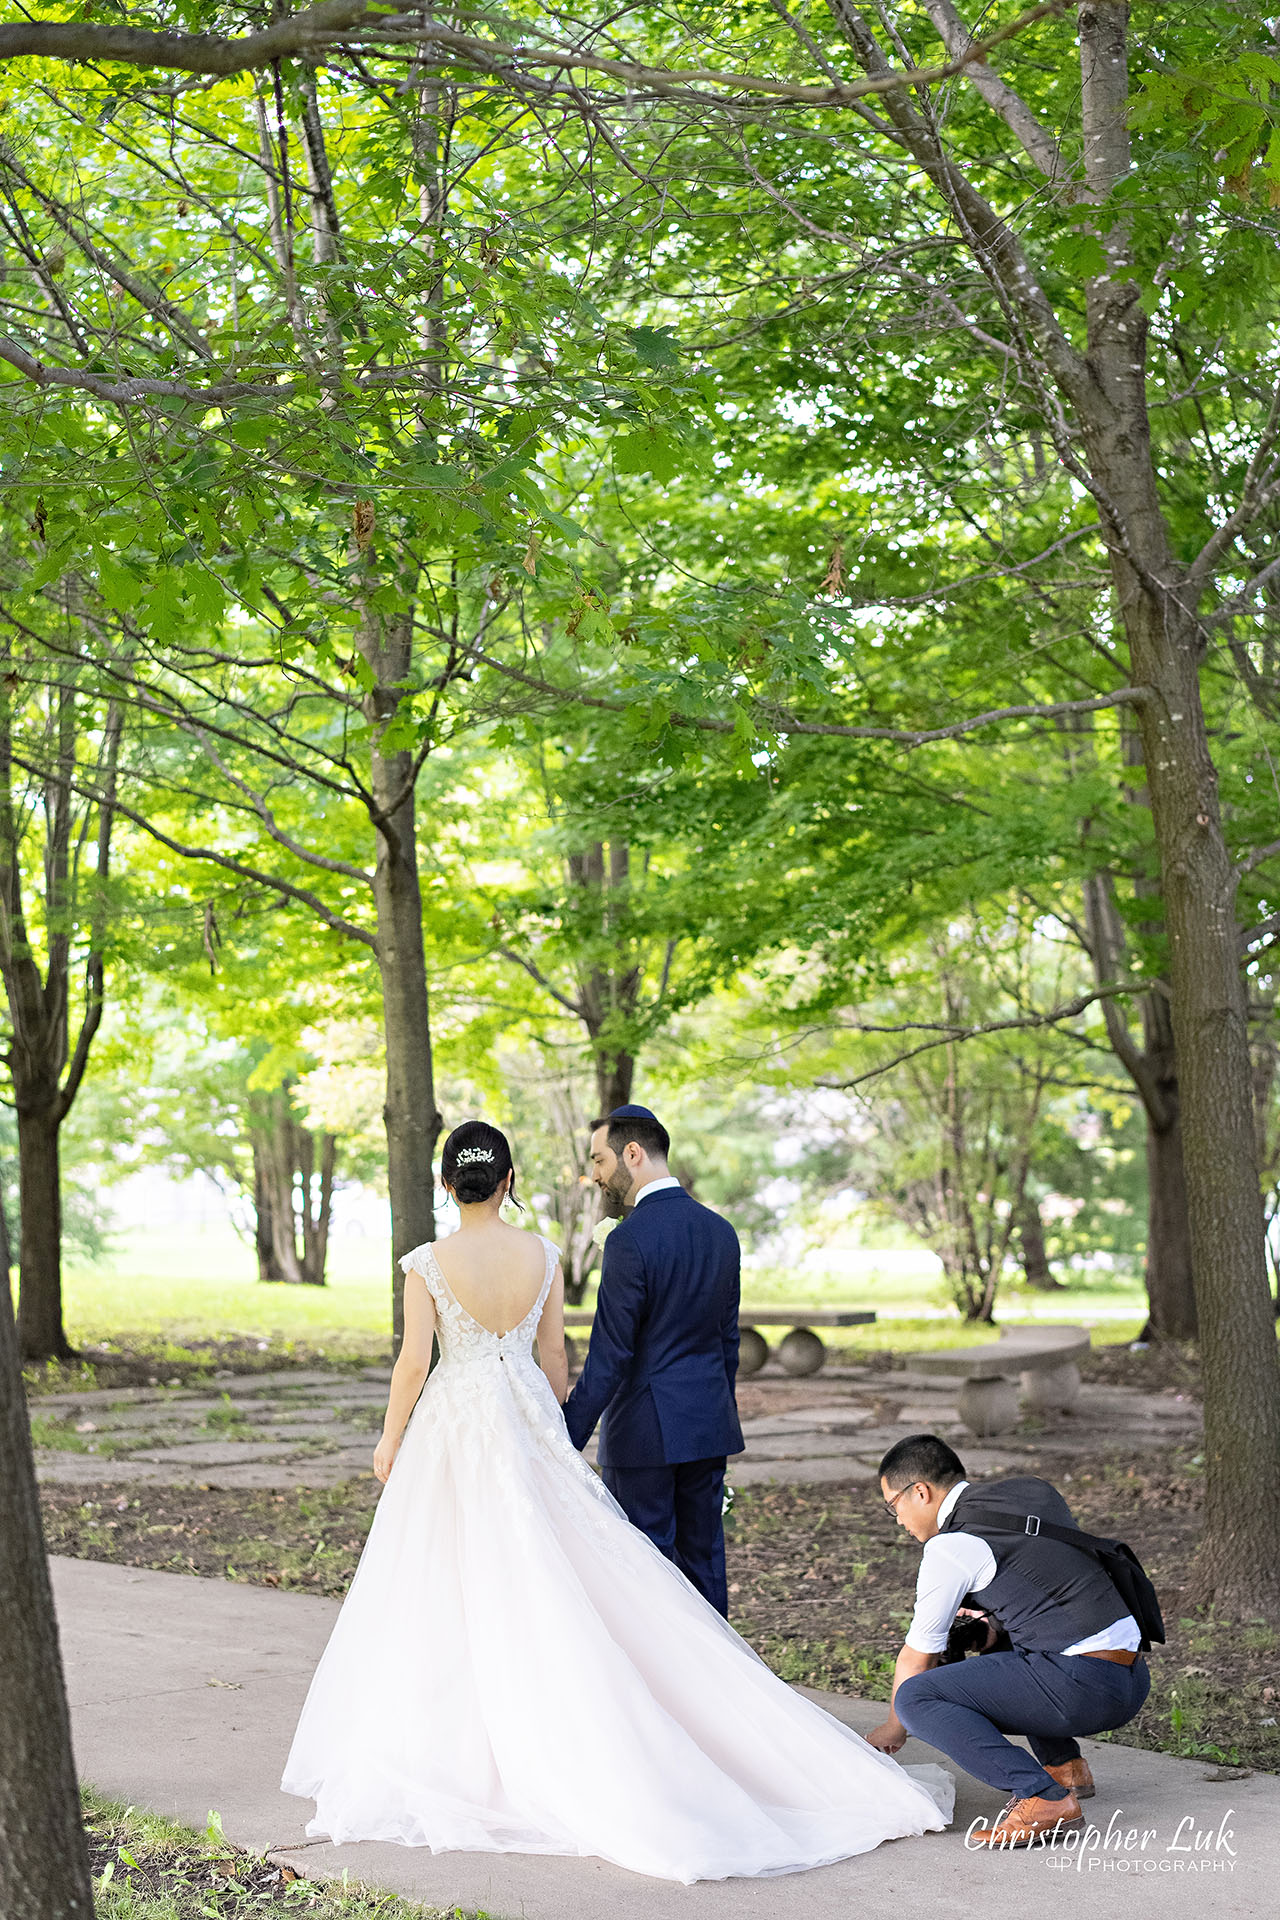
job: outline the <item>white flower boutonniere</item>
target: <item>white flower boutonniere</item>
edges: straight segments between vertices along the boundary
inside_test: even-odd
[[[592,1240],[597,1248],[603,1249],[606,1239],[618,1223],[614,1218],[604,1218],[597,1223],[592,1232]]]

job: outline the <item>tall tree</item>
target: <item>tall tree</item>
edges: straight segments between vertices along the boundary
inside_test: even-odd
[[[87,1844],[83,1832],[57,1626],[42,1533],[36,1476],[6,1262],[0,1277],[0,1600],[5,1626],[0,1642],[0,1912],[48,1920],[92,1920],[94,1909]]]
[[[10,1029],[7,1057],[17,1118],[20,1190],[18,1338],[24,1358],[38,1360],[70,1356],[62,1307],[60,1131],[81,1086],[103,1014],[110,907],[108,890],[122,712],[113,702],[104,714],[69,674],[50,687],[27,647],[19,650],[12,637],[0,645],[0,974],[4,981]],[[37,783],[22,770],[35,755],[45,770]],[[66,587],[68,625],[74,626],[74,588]],[[73,982],[82,974],[82,1005],[74,1006]],[[81,779],[87,779],[95,797],[90,802],[81,795]]]

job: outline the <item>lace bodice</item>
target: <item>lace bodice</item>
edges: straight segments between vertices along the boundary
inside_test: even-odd
[[[498,1334],[480,1324],[453,1295],[440,1267],[432,1243],[425,1243],[401,1259],[402,1270],[418,1272],[424,1280],[437,1308],[437,1332],[442,1364],[455,1364],[478,1360],[531,1361],[533,1341],[551,1286],[560,1252],[554,1242],[540,1235],[545,1257],[543,1281],[536,1299],[522,1320],[508,1331]]]

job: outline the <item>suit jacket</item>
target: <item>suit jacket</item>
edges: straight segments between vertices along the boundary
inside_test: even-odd
[[[584,1447],[601,1416],[600,1465],[622,1470],[726,1456],[744,1447],[734,1397],[739,1342],[740,1252],[737,1236],[730,1224],[677,1187],[646,1195],[606,1239],[594,1325],[583,1370],[565,1405],[566,1424],[575,1446]]]

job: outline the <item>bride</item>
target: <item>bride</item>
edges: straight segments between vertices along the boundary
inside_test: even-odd
[[[952,1781],[940,1768],[905,1769],[785,1685],[624,1514],[568,1439],[560,1409],[567,1390],[562,1274],[554,1244],[501,1221],[500,1205],[515,1194],[509,1142],[496,1128],[474,1121],[455,1129],[442,1152],[442,1181],[460,1208],[460,1230],[405,1257],[405,1335],[373,1470],[386,1485],[358,1571],[313,1680],[281,1785],[317,1805],[307,1833],[341,1842],[376,1839],[432,1848],[596,1856],[637,1872],[679,1882],[785,1873],[844,1859],[893,1838],[941,1829],[951,1815]],[[441,1362],[427,1379],[434,1335]]]

